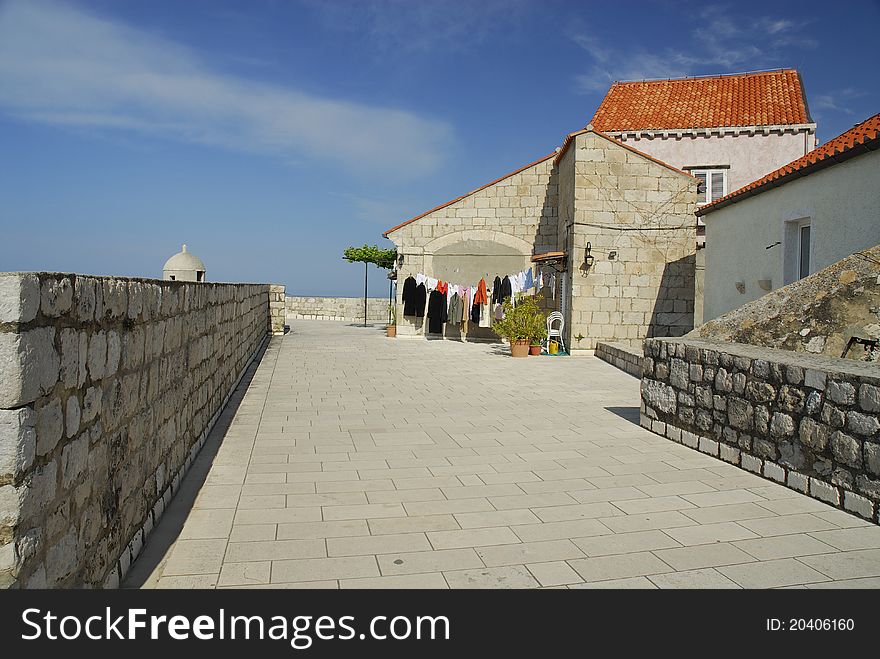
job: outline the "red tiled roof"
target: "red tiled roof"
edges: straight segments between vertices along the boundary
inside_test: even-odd
[[[862,153],[880,148],[880,112],[803,156],[755,181],[699,208],[696,212],[698,216],[736,202],[770,188],[781,185],[791,179],[804,176],[818,170],[847,160]]]
[[[557,155],[555,151],[549,154],[498,178],[456,198],[435,207],[419,215],[397,225],[385,231],[382,235],[386,237],[391,233],[438,210],[453,204],[467,197],[491,186],[501,181],[549,159]]]
[[[806,103],[800,77],[796,70],[788,69],[767,72],[738,74],[709,77],[649,81],[615,82],[601,103],[590,123],[598,130],[606,132],[633,130],[664,130],[721,127],[785,125],[812,123]]]

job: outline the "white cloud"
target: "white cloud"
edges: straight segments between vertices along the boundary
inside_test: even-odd
[[[853,101],[866,96],[866,92],[849,87],[841,89],[835,90],[825,94],[820,94],[813,97],[810,106],[811,111],[817,119],[825,116],[827,112],[839,112],[848,115],[854,115],[855,113],[849,106]]]
[[[371,43],[376,54],[401,53],[415,54],[439,50],[444,52],[463,51],[493,35],[502,34],[516,24],[527,6],[525,0],[403,0],[300,0],[300,4],[314,11],[326,27],[347,33]]]
[[[426,174],[437,168],[454,140],[449,124],[404,110],[315,96],[284,86],[252,81],[212,70],[194,50],[149,33],[57,3],[10,0],[0,7],[0,105],[6,112],[28,120],[64,126],[133,131],[186,141],[269,155],[288,160],[317,157],[359,173],[383,174],[406,178]]]
[[[710,4],[692,17],[694,27],[689,38],[685,37],[673,48],[667,47],[654,52],[639,48],[618,48],[588,33],[580,32],[570,35],[571,39],[585,50],[591,61],[586,72],[575,76],[575,89],[584,92],[605,91],[613,81],[679,77],[687,75],[702,75],[790,65],[783,57],[785,48],[815,48],[816,41],[800,34],[807,23],[769,17],[753,17],[730,11],[724,6]]]

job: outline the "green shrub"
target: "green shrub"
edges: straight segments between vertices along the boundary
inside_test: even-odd
[[[503,306],[504,318],[494,322],[493,328],[495,332],[513,342],[520,340],[527,340],[534,346],[546,337],[546,317],[539,305],[537,296],[524,297],[514,308],[510,299],[506,300]]]

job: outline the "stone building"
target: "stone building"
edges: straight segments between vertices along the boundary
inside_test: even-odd
[[[163,267],[163,280],[170,281],[202,282],[205,281],[206,270],[204,265],[200,258],[189,252],[186,244],[183,244],[181,251],[175,254],[167,260]]]
[[[397,281],[420,272],[443,280],[465,284],[516,272],[536,261],[557,270],[556,289],[541,291],[549,304],[561,310],[566,318],[566,343],[576,350],[592,350],[599,341],[630,339],[634,341],[650,335],[682,334],[692,328],[693,298],[694,211],[697,181],[691,176],[616,141],[589,127],[567,137],[562,148],[504,177],[393,228],[383,234],[395,243],[402,258]],[[423,319],[405,317],[398,298],[398,337],[425,334]],[[447,324],[445,337],[466,339],[494,337],[491,329],[468,326],[463,329]],[[588,266],[587,242],[592,244]]]
[[[509,174],[385,231],[402,256],[398,281],[417,273],[465,285],[519,271],[533,262],[557,271],[556,289],[542,291],[549,307],[562,311],[566,319],[565,342],[575,350],[592,350],[600,341],[638,341],[648,336],[681,335],[702,319],[697,239],[700,228],[693,214],[698,206],[726,193],[729,185],[745,184],[814,148],[815,134],[797,72],[788,70],[727,76],[614,84],[598,109],[590,126],[567,137],[561,148]],[[494,338],[491,328],[445,326],[445,338]],[[423,319],[404,317],[398,307],[398,336],[424,335]]]
[[[826,267],[856,252],[880,244],[880,219],[876,210],[880,203],[880,121],[879,113],[816,149],[718,200],[696,210],[706,223],[705,319],[712,319]]]

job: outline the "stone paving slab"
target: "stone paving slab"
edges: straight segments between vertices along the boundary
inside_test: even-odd
[[[638,426],[639,381],[593,357],[511,359],[503,346],[435,341],[386,339],[382,328],[297,320],[286,337],[274,337],[260,363],[254,365],[217,428],[129,575],[125,586],[156,588],[675,588],[880,587],[880,527],[646,431]]]

